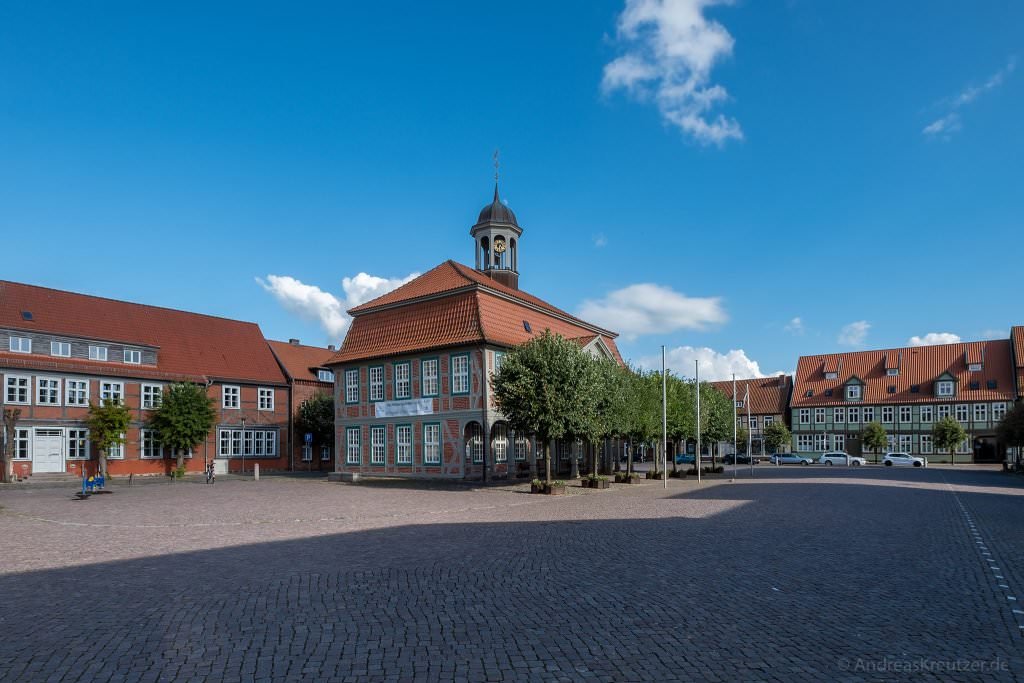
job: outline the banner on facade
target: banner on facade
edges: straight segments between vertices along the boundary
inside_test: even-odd
[[[433,399],[429,398],[423,398],[412,400],[386,401],[375,403],[375,417],[380,418],[385,418],[409,416],[428,415],[433,414]]]

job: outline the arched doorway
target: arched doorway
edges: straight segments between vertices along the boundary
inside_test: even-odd
[[[464,437],[465,457],[467,461],[467,466],[472,465],[482,465],[483,461],[483,430],[481,424],[475,421],[468,422],[464,429]]]

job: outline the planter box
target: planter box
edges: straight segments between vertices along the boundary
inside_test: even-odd
[[[564,495],[566,492],[566,486],[553,486],[549,487],[546,491],[548,495]]]
[[[610,484],[609,480],[595,480],[590,482],[590,488],[601,489],[608,489]]]
[[[538,485],[534,484],[531,484],[531,493],[536,494],[545,493],[545,486],[542,484]]]

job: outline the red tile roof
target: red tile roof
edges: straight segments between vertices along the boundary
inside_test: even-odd
[[[354,317],[341,349],[330,362],[339,363],[425,351],[432,349],[482,343],[511,347],[521,344],[547,330],[571,339],[586,338],[585,345],[599,335],[617,360],[621,361],[614,339],[617,335],[582,321],[531,295],[496,283],[486,276],[452,261],[447,262],[388,294],[350,310]]]
[[[933,402],[944,400],[961,402],[968,401],[1014,400],[1016,395],[1009,340],[991,340],[941,345],[842,353],[842,370],[836,379],[826,379],[824,368],[831,356],[804,356],[799,359],[791,407],[847,405],[842,387],[855,375],[865,383],[862,404]],[[957,395],[949,400],[935,397],[934,381],[948,372],[958,382]],[[981,371],[969,373],[965,360],[968,354],[984,354],[985,361]],[[887,358],[900,357],[899,375],[886,376]],[[989,389],[989,381],[995,381],[995,389]],[[978,389],[971,389],[972,382],[977,382]]]
[[[271,350],[277,359],[288,378],[298,380],[320,382],[316,372],[316,368],[323,368],[328,361],[335,355],[336,351],[326,348],[279,341],[268,340]]]
[[[742,400],[749,386],[749,405],[751,414],[785,415],[788,407],[792,385],[792,378],[788,375],[750,379],[736,380],[736,395],[738,399]],[[714,381],[709,383],[733,400],[733,381]],[[742,408],[737,407],[737,413],[745,415],[748,409],[745,404]]]
[[[39,368],[81,366],[83,371],[126,376],[201,379],[222,379],[277,384],[284,384],[284,377],[257,324],[182,311],[115,300],[0,280],[0,327],[91,340],[115,342],[157,347],[157,367],[52,358],[44,355],[19,355],[23,364]],[[24,320],[22,311],[31,312],[32,320]],[[9,364],[9,354],[3,354],[3,363]]]
[[[1024,392],[1024,326],[1014,326],[1011,331],[1012,344],[1014,349],[1015,360],[1014,360],[1017,371],[1017,384],[1018,392]]]

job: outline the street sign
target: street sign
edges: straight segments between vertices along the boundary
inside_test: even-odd
[[[305,433],[304,438],[305,443],[307,444],[311,444],[313,439],[313,434],[311,433]]]

